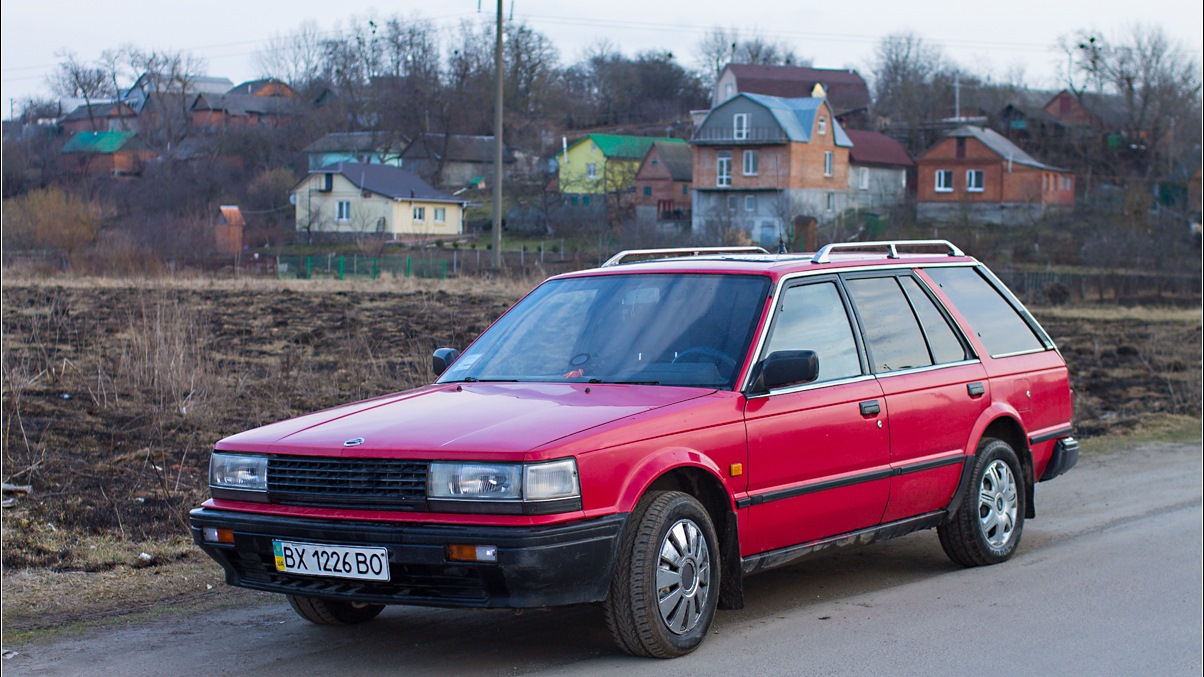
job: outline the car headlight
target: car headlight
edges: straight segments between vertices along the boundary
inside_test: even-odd
[[[212,490],[233,490],[265,493],[267,489],[267,457],[263,455],[237,454],[218,452],[213,452],[210,465],[209,483]]]
[[[438,461],[430,463],[427,490],[428,499],[431,509],[452,512],[474,512],[528,514],[548,514],[580,509],[580,487],[575,459],[569,458],[550,462],[525,464],[513,463],[450,462]]]

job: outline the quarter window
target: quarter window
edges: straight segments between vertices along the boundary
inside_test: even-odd
[[[913,277],[908,276],[898,278],[901,285],[918,317],[924,334],[928,342],[929,351],[934,364],[942,364],[960,361],[966,359],[966,351],[954,330],[932,300]]]
[[[1045,346],[1032,325],[1021,315],[1021,311],[1000,293],[977,269],[968,267],[952,267],[948,268],[929,268],[924,271],[950,299],[968,323],[970,328],[979,338],[989,354],[994,357],[1043,350]]]
[[[755,150],[745,150],[743,153],[743,174],[746,176],[754,176],[758,174],[759,168],[759,151]]]
[[[966,188],[968,192],[982,192],[984,189],[984,174],[983,170],[966,170]]]
[[[953,192],[953,170],[936,170],[935,175],[935,192]]]
[[[717,187],[731,187],[731,151],[718,151],[717,158]]]

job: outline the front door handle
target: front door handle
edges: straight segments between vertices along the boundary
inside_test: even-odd
[[[859,403],[861,416],[870,416],[880,414],[880,406],[877,400],[873,400]]]

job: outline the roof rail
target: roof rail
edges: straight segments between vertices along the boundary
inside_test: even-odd
[[[830,255],[835,250],[855,250],[875,248],[887,250],[887,258],[894,259],[900,258],[899,247],[943,247],[947,249],[947,255],[952,257],[965,255],[958,247],[945,240],[904,240],[897,241],[857,242],[834,243],[823,246],[812,259],[812,263],[819,264],[830,263]]]
[[[743,246],[741,247],[708,247],[629,250],[621,251],[605,262],[602,267],[606,267],[621,264],[625,259],[637,256],[652,256],[658,258],[664,258],[728,253],[733,254],[768,254],[769,252],[762,247],[752,246]]]

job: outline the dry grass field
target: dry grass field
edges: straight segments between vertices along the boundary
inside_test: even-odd
[[[4,623],[10,629],[45,627],[104,609],[128,611],[133,588],[164,599],[201,592],[220,581],[220,573],[186,538],[186,513],[206,497],[208,450],[220,437],[282,418],[428,382],[431,350],[443,346],[463,347],[534,284],[535,280],[384,280],[369,282],[242,280],[123,281],[78,279],[46,281],[5,281],[3,288],[3,480],[31,488],[3,509]],[[1201,416],[1201,310],[1085,306],[1033,309],[1070,362],[1080,436],[1093,436],[1193,421]]]

